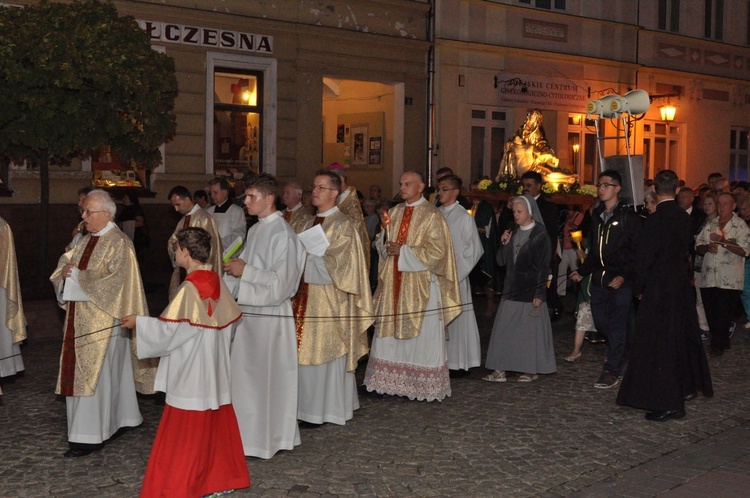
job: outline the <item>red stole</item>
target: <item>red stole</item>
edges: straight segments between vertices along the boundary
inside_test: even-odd
[[[401,289],[402,274],[398,267],[399,256],[395,255],[393,258],[394,278],[394,306],[393,308],[394,322],[396,321],[398,313],[400,293]],[[401,245],[405,244],[407,239],[409,227],[414,208],[413,206],[407,206],[404,213],[395,242]]]
[[[289,222],[293,213],[293,211],[287,210],[285,210],[283,216],[285,221]]]
[[[75,317],[76,301],[68,302],[68,312],[62,350],[61,361],[61,378],[60,382],[61,390],[61,395],[68,396],[73,396],[74,390],[74,382],[76,362],[75,346]],[[86,246],[78,264],[78,269],[82,271],[86,269],[92,253],[99,239],[99,236],[92,236]]]
[[[292,307],[295,318],[297,344],[299,350],[302,338],[304,323],[304,319],[308,298],[308,285],[304,280],[304,274],[299,285],[298,291],[292,300]],[[312,226],[322,224],[325,219],[325,217],[316,216]]]

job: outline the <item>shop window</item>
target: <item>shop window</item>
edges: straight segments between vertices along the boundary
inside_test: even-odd
[[[704,37],[712,39],[719,40],[723,40],[723,28],[724,6],[724,0],[705,0],[704,33]]]
[[[274,103],[276,98],[276,73],[277,63],[275,59],[223,53],[208,52],[206,78],[206,174],[241,179],[250,173],[266,172],[276,174],[275,142],[276,138],[276,112]]]
[[[471,181],[477,180],[485,176],[494,178],[499,170],[506,138],[505,130],[506,111],[487,108],[476,108],[471,110],[471,148],[470,152],[471,170]]]
[[[749,142],[750,128],[732,128],[730,132],[730,153],[729,176],[730,180],[747,181],[750,177],[749,170],[750,166],[749,161],[749,149],[748,144]]]
[[[258,103],[263,101],[263,79],[261,73],[221,67],[217,67],[214,72],[213,147],[213,162],[215,174],[240,174],[244,176],[250,173],[259,173],[262,162],[262,135],[260,131],[262,124],[262,110]]]
[[[682,154],[682,125],[677,123],[651,122],[645,122],[644,127],[643,152],[644,172],[645,178],[653,178],[655,174],[662,170],[667,169],[675,171],[679,177],[684,177],[684,168]]]
[[[658,29],[673,32],[679,32],[680,0],[658,0]]]

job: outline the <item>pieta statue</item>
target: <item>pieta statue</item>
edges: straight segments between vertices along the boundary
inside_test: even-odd
[[[554,176],[556,182],[575,182],[577,177],[558,167],[559,161],[553,149],[549,146],[544,133],[542,112],[538,109],[533,109],[528,112],[524,123],[520,126],[511,139],[506,142],[496,181],[500,180],[502,176],[520,177],[528,171],[537,171],[545,178],[550,175]]]

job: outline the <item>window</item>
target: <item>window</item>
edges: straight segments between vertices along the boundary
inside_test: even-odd
[[[476,108],[471,110],[471,181],[477,180],[485,175],[493,179],[498,171],[505,143],[505,123],[506,115],[504,111],[488,108]]]
[[[679,24],[680,2],[679,0],[658,0],[658,29],[671,31],[672,32],[679,32]]]
[[[549,10],[553,9],[558,10],[566,10],[566,0],[533,0],[534,7]],[[532,4],[532,0],[519,0],[519,3],[531,5]]]
[[[748,145],[749,141],[748,136],[750,133],[750,128],[746,128],[732,127],[730,134],[730,151],[729,180],[746,181],[750,178],[749,171],[749,149]]]
[[[644,166],[644,177],[653,178],[655,174],[664,169],[670,169],[676,172],[679,177],[684,177],[684,168],[682,156],[682,126],[678,123],[668,123],[652,121],[644,123],[643,155]]]
[[[704,25],[705,23],[704,33],[705,37],[717,40],[723,40],[723,32],[724,2],[723,0],[705,0],[705,10]]]
[[[594,120],[586,119],[585,115],[577,114],[568,114],[568,134],[567,151],[569,159],[567,169],[578,175],[578,180],[580,184],[591,184],[595,183],[599,160],[597,149],[596,140],[595,125]]]
[[[248,172],[259,173],[262,162],[262,135],[260,131],[262,123],[262,111],[257,102],[263,102],[263,79],[261,73],[221,67],[216,67],[214,74],[214,104],[213,163],[215,172]]]
[[[205,173],[211,175],[245,176],[249,171],[276,174],[276,111],[275,107],[277,59],[213,52],[207,52],[206,75]]]

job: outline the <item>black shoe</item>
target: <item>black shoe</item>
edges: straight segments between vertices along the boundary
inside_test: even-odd
[[[696,398],[697,397],[697,393],[695,392],[693,392],[684,396],[684,401],[690,401]]]
[[[115,440],[119,438],[128,432],[129,432],[138,428],[142,425],[140,424],[137,426],[128,426],[119,428],[109,439],[110,442]]]
[[[713,357],[719,357],[723,355],[724,353],[724,349],[722,348],[717,348],[711,347],[710,350],[710,355]]]
[[[85,449],[75,448],[70,448],[62,455],[66,458],[76,458],[86,456],[98,450]]]
[[[455,370],[451,369],[450,371],[449,369],[449,378],[453,379],[454,378],[459,378],[466,377],[470,375],[470,371],[468,370]]]
[[[298,421],[298,425],[299,429],[314,429],[322,427],[325,424],[316,424],[305,421]]]
[[[645,419],[651,421],[664,422],[673,419],[682,419],[685,415],[685,409],[679,410],[655,411],[645,414]]]
[[[554,309],[550,309],[549,314],[550,312],[550,319],[551,321],[555,321],[559,320],[562,316],[563,311],[562,308],[552,308]]]

